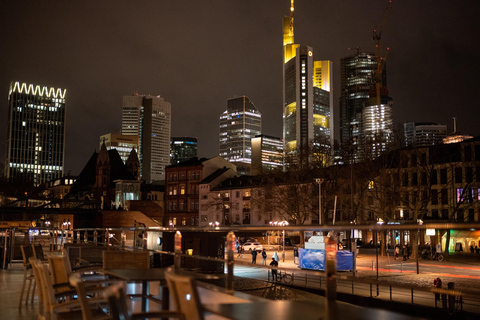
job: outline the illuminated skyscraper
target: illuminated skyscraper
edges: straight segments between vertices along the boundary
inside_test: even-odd
[[[376,54],[365,52],[360,52],[358,48],[356,53],[350,56],[342,58],[340,67],[341,73],[340,122],[341,146],[343,154],[354,161],[359,161],[365,158],[376,157],[385,151],[392,138],[393,127],[392,108],[392,99],[388,97],[388,90],[386,86],[386,71],[384,67],[379,80],[381,85],[380,104],[377,103],[374,79],[374,75],[378,66],[378,60]]]
[[[332,61],[314,61],[312,48],[308,46],[303,46],[294,43],[293,12],[293,1],[291,1],[291,15],[283,17],[283,42],[284,46],[283,91],[283,127],[284,149],[286,153],[295,152],[299,155],[305,155],[301,161],[306,164],[313,155],[321,157],[326,164],[330,164],[333,147],[333,108]]]
[[[280,138],[264,135],[258,135],[252,139],[252,166],[251,175],[258,174],[283,167],[283,142]]]
[[[136,94],[129,96],[124,96],[123,100],[122,123],[122,134],[127,135],[137,135],[140,139],[140,146],[139,150],[141,171],[141,179],[149,183],[157,181],[165,180],[165,167],[170,164],[170,146],[171,124],[171,104],[159,96],[142,95]]]
[[[251,161],[252,157],[251,144],[251,139],[257,135],[261,135],[261,115],[250,99],[246,96],[241,96],[227,100],[227,109],[220,117],[220,147],[219,155],[225,159],[233,163],[237,166],[237,172],[240,174],[250,174]]]
[[[8,123],[7,151],[5,165],[5,172],[6,178],[13,182],[26,182],[38,186],[43,183],[62,177],[64,172],[65,128],[65,100],[66,90],[43,87],[36,85],[15,82],[11,82],[8,99],[9,106]]]

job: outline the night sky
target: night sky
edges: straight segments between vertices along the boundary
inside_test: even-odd
[[[3,1],[0,12],[0,129],[0,162],[5,160],[8,88],[11,80],[66,89],[67,117],[65,173],[79,174],[94,150],[98,148],[100,135],[121,130],[122,97],[137,91],[144,94],[160,95],[172,104],[172,136],[198,136],[199,157],[212,157],[218,154],[218,117],[226,109],[226,100],[236,95],[248,95],[262,114],[264,134],[281,137],[282,130],[282,16],[289,14],[290,0],[142,1],[109,1],[101,0],[64,1],[16,1]],[[426,0],[394,0],[382,38],[385,47],[391,48],[387,63],[387,78],[389,90],[394,102],[394,120],[397,126],[407,121],[430,121],[448,125],[450,133],[453,129],[452,117],[457,116],[457,130],[476,136],[480,134],[480,106],[479,102],[480,80],[480,1]],[[295,42],[313,47],[315,60],[332,60],[334,65],[336,140],[338,136],[339,67],[341,58],[354,53],[357,46],[364,51],[375,51],[371,30],[380,22],[387,0],[296,0],[295,5]]]

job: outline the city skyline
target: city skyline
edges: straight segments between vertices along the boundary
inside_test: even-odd
[[[52,1],[37,3],[6,3],[0,15],[1,39],[4,49],[0,58],[0,88],[4,96],[0,105],[0,127],[6,128],[8,86],[11,80],[67,89],[69,95],[67,103],[65,172],[78,174],[93,150],[98,148],[98,137],[109,132],[120,133],[122,97],[136,91],[148,94],[159,94],[172,104],[172,136],[198,136],[199,157],[214,157],[218,152],[218,116],[224,108],[225,100],[235,95],[248,95],[264,117],[262,134],[282,137],[282,55],[281,19],[289,11],[290,1],[261,1],[246,1],[231,2],[213,1],[207,6],[193,1],[186,4],[151,1],[136,5],[121,1],[67,3]],[[457,117],[457,130],[475,136],[480,134],[475,121],[480,115],[480,111],[475,106],[475,94],[480,81],[476,73],[480,48],[475,42],[480,26],[475,16],[480,6],[477,1],[464,1],[456,5],[452,1],[421,2],[413,1],[394,1],[383,35],[383,48],[391,47],[387,63],[389,88],[395,104],[394,115],[395,124],[400,127],[406,122],[434,122],[448,125],[449,133],[453,130],[453,116]],[[295,41],[315,48],[315,56],[333,61],[335,138],[339,138],[338,112],[339,104],[340,59],[353,54],[358,46],[363,51],[375,52],[375,45],[371,38],[372,30],[380,20],[387,1],[319,1],[296,0],[295,5]],[[0,156],[5,159],[6,133],[6,129],[0,135]]]

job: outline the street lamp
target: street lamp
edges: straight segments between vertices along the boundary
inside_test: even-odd
[[[319,185],[319,225],[322,225],[322,215],[321,198],[321,186],[324,180],[324,179],[319,178],[315,178],[315,182]]]
[[[282,221],[271,221],[268,223],[272,226],[287,226],[289,225],[288,221],[284,220]],[[283,252],[282,257],[284,263],[285,261],[285,230],[282,231],[283,235]]]

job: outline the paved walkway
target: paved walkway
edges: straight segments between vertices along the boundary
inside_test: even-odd
[[[427,292],[413,291],[409,288],[399,289],[394,287],[391,291],[389,286],[379,286],[378,292],[375,284],[371,287],[368,283],[361,284],[340,279],[344,276],[352,276],[352,272],[340,272],[336,274],[341,277],[337,281],[337,291],[345,293],[369,297],[376,297],[381,299],[401,302],[418,304],[431,307],[435,306],[434,294],[429,291],[433,286],[433,279],[440,276],[446,289],[448,283],[453,283],[456,289],[476,295],[480,294],[480,256],[465,254],[455,254],[447,261],[442,262],[419,259],[419,274],[417,274],[416,261],[411,259],[407,261],[396,260],[391,256],[379,256],[378,267],[378,279],[382,281],[400,285],[425,287]],[[294,277],[292,284],[299,287],[303,287],[321,289],[325,289],[325,279],[321,276],[314,276],[308,275],[293,262],[293,250],[286,250],[284,262],[282,254],[283,250],[278,251],[280,259],[279,267],[290,268],[289,273],[293,273]],[[245,254],[242,259],[235,255],[237,263],[242,261],[242,265],[235,265],[235,275],[259,280],[268,281],[268,270],[261,266],[262,261],[259,255],[254,269],[251,263],[251,255]],[[361,249],[357,261],[356,277],[360,279],[377,280],[376,261],[375,249]],[[463,300],[463,307],[465,311],[480,313],[480,301]],[[268,251],[267,262],[271,261],[273,251]]]

